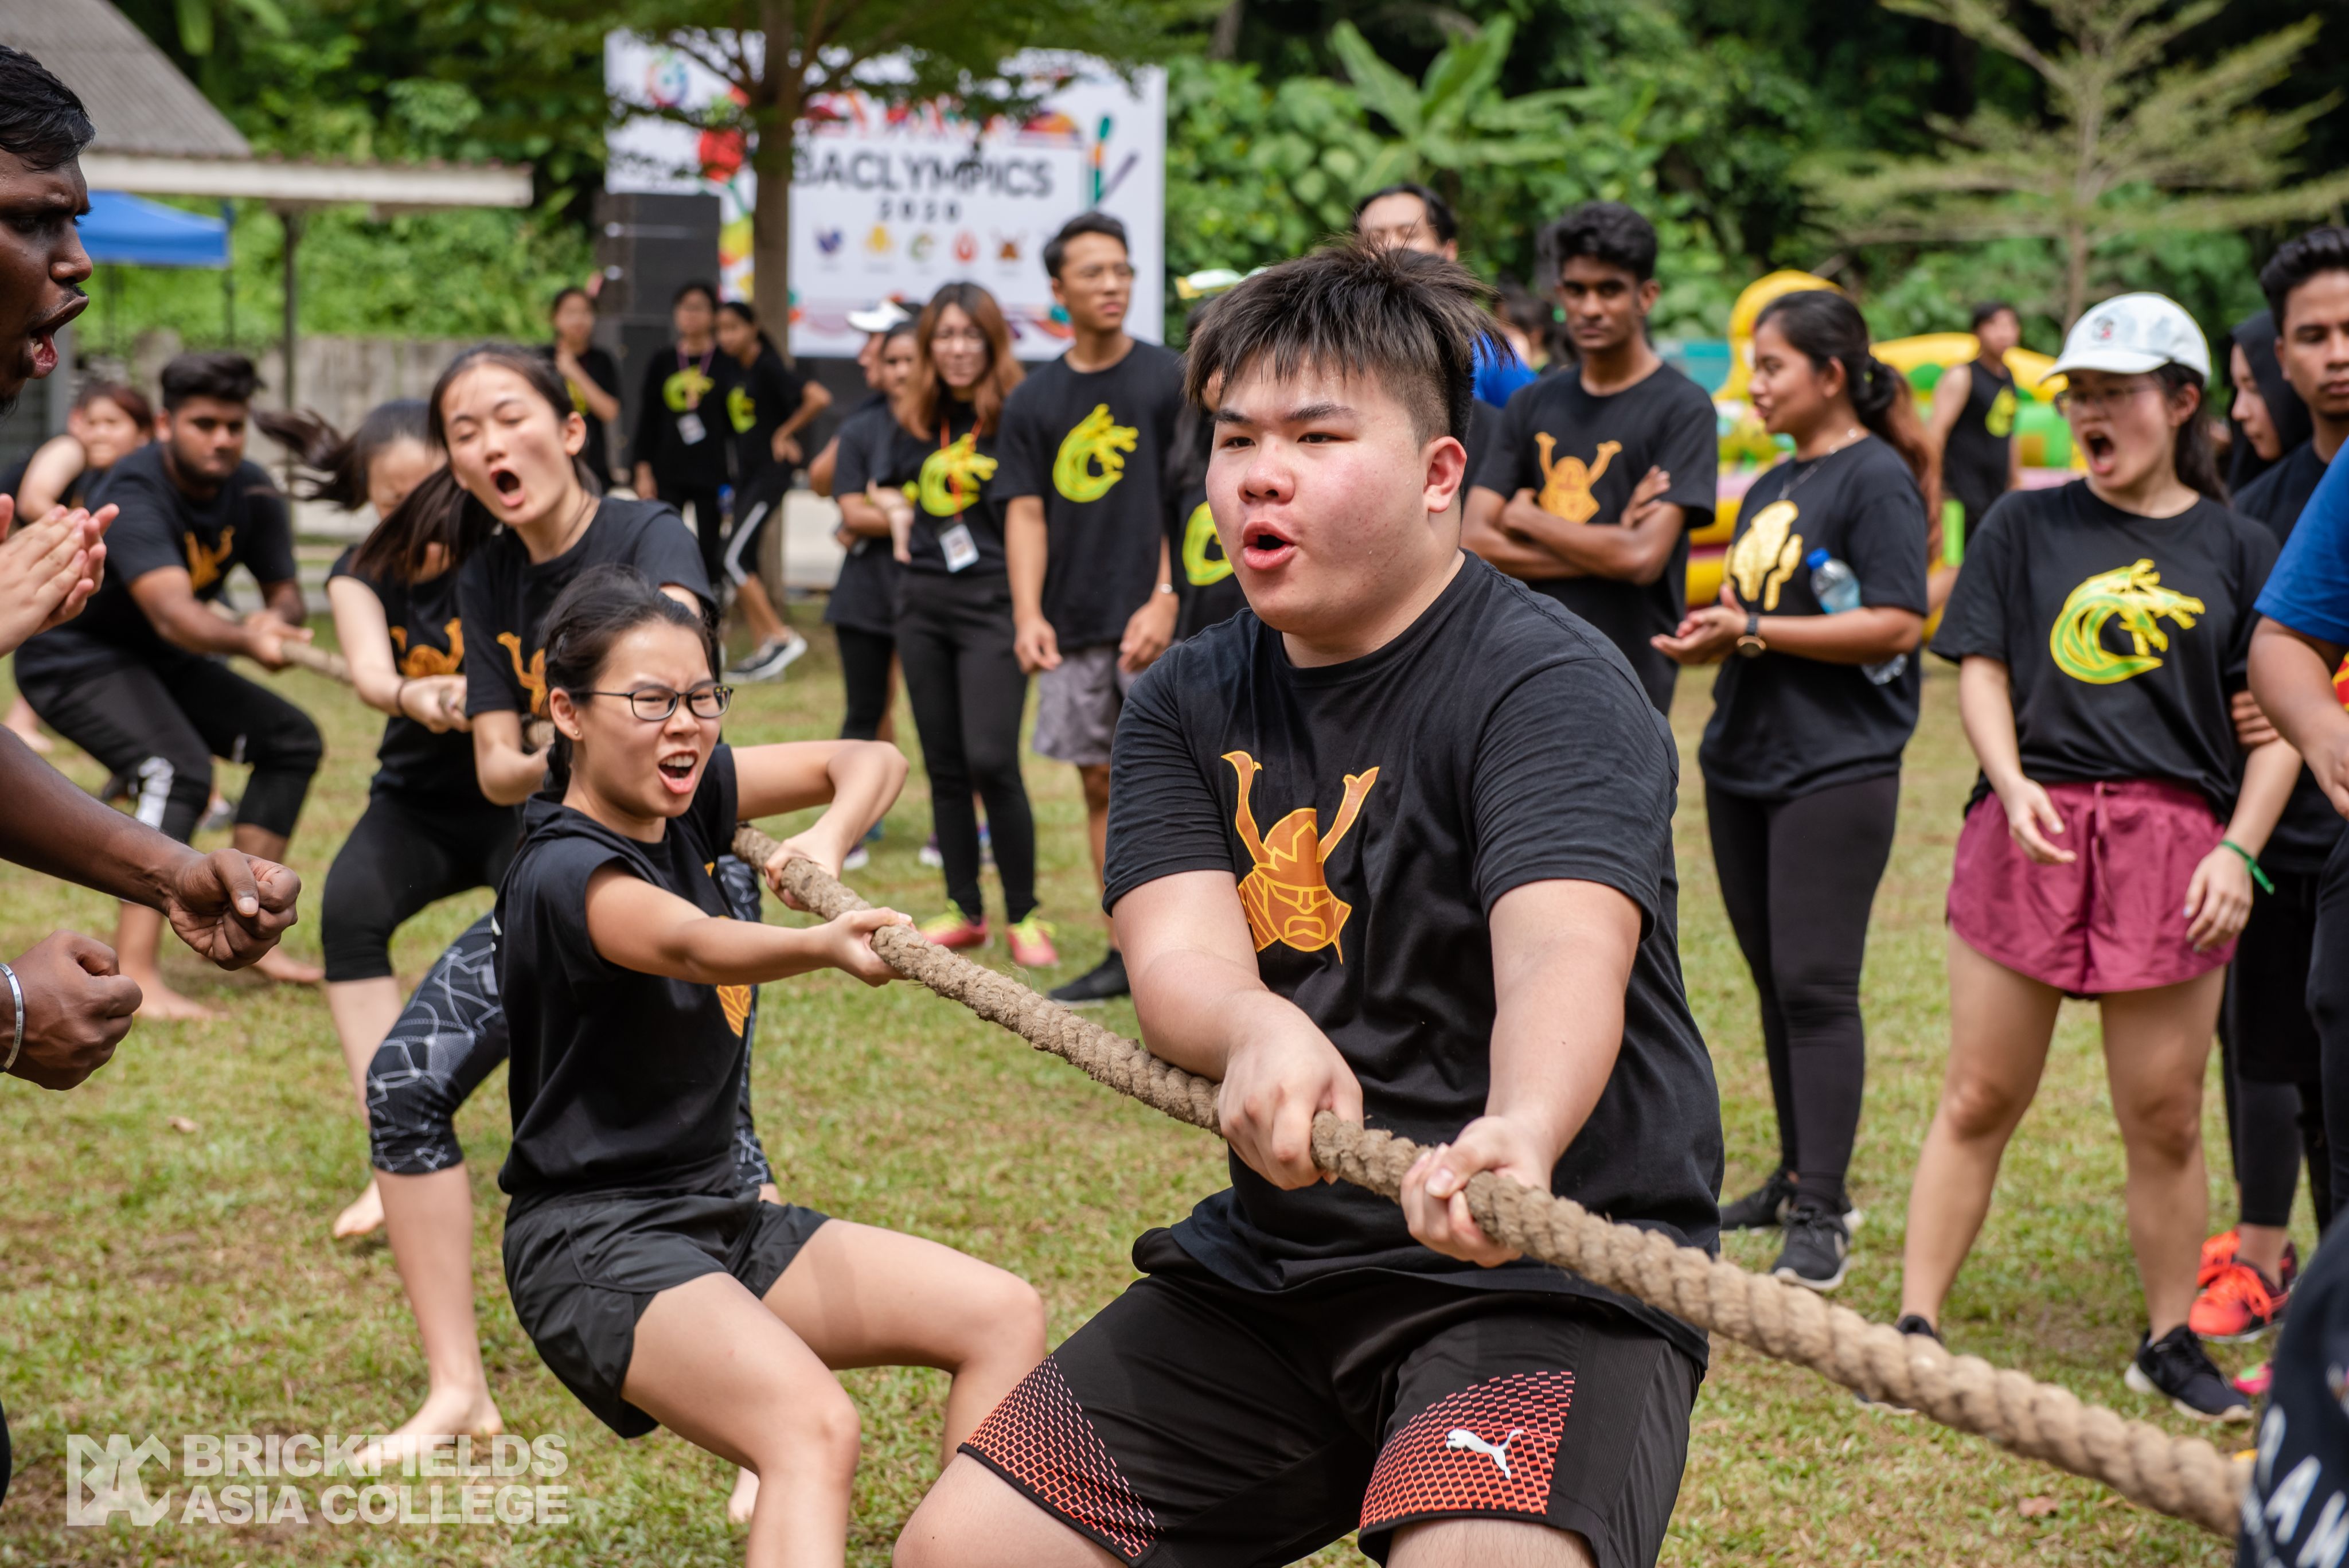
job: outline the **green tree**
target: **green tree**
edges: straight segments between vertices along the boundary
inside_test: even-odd
[[[999,79],[1004,61],[1030,47],[1079,51],[1124,66],[1148,59],[1162,47],[1169,24],[1198,10],[1198,0],[570,0],[613,23],[661,41],[715,73],[730,87],[734,102],[713,109],[616,102],[616,114],[647,113],[744,137],[756,182],[752,256],[758,285],[772,301],[789,299],[789,208],[796,130],[811,98],[859,87],[909,99],[943,96],[957,98],[973,119],[1021,109],[1020,96]],[[886,56],[903,63],[908,74],[884,86],[865,79],[865,67]]]
[[[1394,133],[1358,177],[1369,190],[1401,180],[1425,180],[1436,184],[1457,206],[1466,182],[1494,170],[1565,159],[1571,152],[1570,118],[1586,95],[1575,89],[1551,89],[1506,98],[1498,85],[1516,35],[1516,20],[1506,15],[1444,46],[1417,84],[1382,59],[1351,22],[1339,22],[1329,37],[1363,107],[1387,122]]]
[[[1985,102],[1961,120],[1937,116],[1930,121],[1949,145],[1942,153],[1863,169],[1826,167],[1820,190],[1837,208],[1837,228],[1851,242],[1969,242],[2033,236],[2055,242],[2063,260],[2062,319],[2074,321],[2088,304],[2099,253],[2126,235],[2235,230],[2321,214],[2349,196],[2349,171],[2292,183],[2309,124],[2334,106],[2329,99],[2282,110],[2265,109],[2255,100],[2285,80],[2320,27],[2314,16],[2199,61],[2164,66],[2174,40],[2218,15],[2224,0],[2199,0],[2165,12],[2162,0],[2038,0],[2062,40],[2042,48],[2003,0],[1884,0],[1892,9],[1940,22],[2027,67],[2044,91],[2045,114],[2033,117]]]

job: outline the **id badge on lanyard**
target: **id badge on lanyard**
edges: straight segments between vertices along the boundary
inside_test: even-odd
[[[949,574],[958,573],[976,564],[980,559],[980,553],[969,528],[958,514],[953,524],[936,530],[936,537]],[[960,478],[948,474],[948,487],[957,503],[958,513],[969,504],[964,500]],[[940,452],[948,450],[947,425],[942,420],[940,427]]]
[[[681,442],[688,446],[697,445],[706,439],[707,429],[698,411],[687,410],[678,416],[675,426]]]

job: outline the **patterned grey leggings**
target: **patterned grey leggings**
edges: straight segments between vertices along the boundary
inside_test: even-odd
[[[378,1170],[397,1175],[423,1175],[457,1166],[464,1158],[452,1125],[457,1110],[510,1051],[504,1015],[496,987],[492,918],[485,914],[457,939],[434,964],[379,1046],[368,1070],[367,1092],[372,1165]],[[753,1125],[747,1070],[734,1145],[737,1169],[746,1192],[773,1179]],[[761,915],[758,874],[739,858],[726,855],[717,864],[716,879],[735,918],[756,921]],[[746,1056],[757,1028],[756,989],[744,1033]]]

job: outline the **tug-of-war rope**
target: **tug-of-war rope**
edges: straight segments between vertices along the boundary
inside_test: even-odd
[[[2246,1471],[2200,1438],[2181,1438],[2083,1400],[2065,1389],[1867,1320],[1806,1288],[1748,1271],[1655,1232],[1612,1222],[1574,1202],[1488,1172],[1472,1177],[1465,1192],[1471,1211],[1487,1233],[1531,1256],[1775,1358],[1803,1366],[1873,1400],[1899,1407],[2109,1486],[2131,1501],[2231,1539],[2236,1532]],[[874,931],[874,949],[895,971],[1076,1066],[1096,1081],[1195,1127],[1219,1133],[1216,1083],[1181,1069],[1007,976],[928,941],[908,925]],[[1321,1112],[1312,1123],[1311,1155],[1318,1168],[1393,1200],[1421,1149],[1415,1143]],[[780,881],[803,906],[826,919],[872,906],[812,861],[795,857],[781,867]],[[348,683],[342,657],[302,643],[285,644],[288,663]],[[739,826],[733,853],[763,867],[781,846],[755,826]]]

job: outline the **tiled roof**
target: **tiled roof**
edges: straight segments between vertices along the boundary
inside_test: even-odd
[[[106,152],[250,158],[249,143],[151,40],[106,0],[0,0],[0,40],[33,56],[81,97],[98,130],[93,150]]]

